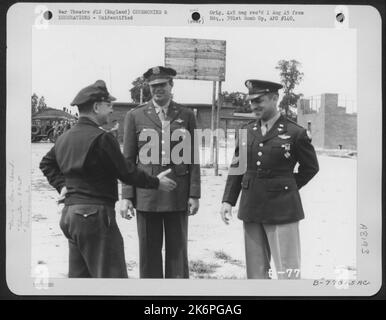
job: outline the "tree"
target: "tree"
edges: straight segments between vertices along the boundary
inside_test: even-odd
[[[37,109],[38,103],[38,99],[39,99],[37,95],[35,94],[37,93],[33,93],[33,95],[31,97],[31,113],[32,115],[36,113],[37,111],[38,113],[38,107]]]
[[[303,78],[304,73],[300,72],[298,68],[302,65],[298,61],[294,60],[280,60],[277,64],[276,69],[280,70],[280,76],[284,91],[284,96],[279,104],[279,108],[284,112],[286,116],[295,120],[297,119],[296,112],[296,106],[297,102],[302,95],[294,93],[295,86],[299,84]]]
[[[226,91],[222,93],[223,103],[230,103],[234,106],[236,107],[235,112],[240,113],[248,113],[252,112],[249,104],[246,100],[246,95],[245,93],[237,92],[233,92],[229,93]]]
[[[151,98],[150,88],[148,84],[144,79],[143,77],[138,77],[132,82],[132,86],[133,86],[130,90],[132,102],[139,103],[141,102],[141,88],[143,94],[142,99],[142,103],[149,101]]]
[[[40,112],[44,110],[47,109],[47,104],[45,103],[45,99],[43,95],[39,100],[37,107],[39,113]]]

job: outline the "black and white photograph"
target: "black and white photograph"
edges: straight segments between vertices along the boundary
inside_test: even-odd
[[[27,42],[30,67],[28,83],[20,94],[25,105],[11,112],[13,124],[21,117],[29,124],[23,133],[24,145],[8,136],[7,148],[24,150],[6,153],[11,159],[24,158],[22,173],[29,172],[27,185],[18,184],[18,160],[7,160],[9,185],[7,201],[16,202],[21,189],[26,188],[29,194],[21,206],[27,206],[28,217],[19,217],[17,204],[7,216],[8,231],[7,246],[16,233],[23,233],[27,252],[25,271],[36,294],[48,293],[67,280],[93,279],[107,284],[106,293],[118,286],[120,294],[136,294],[136,288],[121,289],[130,281],[139,287],[143,279],[154,280],[140,293],[153,295],[170,293],[235,295],[240,291],[243,295],[298,295],[304,293],[346,295],[366,287],[362,260],[377,252],[378,231],[361,217],[366,216],[376,225],[380,215],[377,204],[358,191],[378,196],[377,184],[367,180],[360,184],[362,165],[380,175],[377,150],[367,164],[363,164],[370,142],[364,140],[360,130],[366,108],[371,108],[366,119],[380,111],[380,95],[374,94],[372,106],[363,106],[362,91],[380,85],[371,67],[362,75],[359,65],[364,46],[360,29],[351,26],[358,18],[358,11],[349,6],[329,6],[318,13],[332,16],[327,23],[312,18],[320,8],[309,6],[230,5],[204,6],[69,4],[23,4],[19,9],[32,17],[30,37]],[[12,94],[16,93],[21,69],[11,64]],[[65,293],[90,291],[80,283],[73,288],[67,284]],[[380,132],[367,132],[366,136],[374,136],[374,144],[380,143]],[[177,16],[180,11],[186,18],[172,23],[166,18]],[[182,282],[164,290],[171,279]],[[97,281],[91,287],[104,294]],[[227,291],[220,293],[219,282],[224,283]],[[375,13],[367,6],[364,11],[370,17]],[[294,281],[298,289],[294,293],[289,289]],[[367,202],[375,204],[372,211]],[[363,85],[364,79],[374,80]]]

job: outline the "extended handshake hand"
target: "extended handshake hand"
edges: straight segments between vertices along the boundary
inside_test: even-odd
[[[177,184],[177,183],[169,178],[168,178],[165,176],[171,172],[171,170],[170,168],[160,173],[157,177],[159,180],[159,185],[158,189],[164,191],[171,191],[176,188]]]
[[[167,192],[171,191],[176,188],[177,184],[175,181],[168,178],[165,176],[171,172],[170,168],[160,173],[157,177],[159,180],[159,185],[158,190],[167,191]],[[129,220],[133,217],[135,216],[135,212],[132,200],[128,199],[122,199],[120,205],[120,212],[122,217]]]

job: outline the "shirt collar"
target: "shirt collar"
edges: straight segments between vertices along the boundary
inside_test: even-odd
[[[95,120],[90,117],[86,116],[80,116],[78,120],[78,123],[90,124],[98,127],[100,126]]]
[[[280,117],[280,112],[276,112],[278,113],[272,118],[265,122],[262,119],[261,122],[261,126],[266,125],[267,125],[267,130],[270,130],[275,123]]]
[[[157,114],[162,110],[160,109],[163,109],[165,113],[166,114],[168,110],[171,100],[170,98],[169,101],[163,106],[158,105],[153,99],[152,101],[154,106]]]

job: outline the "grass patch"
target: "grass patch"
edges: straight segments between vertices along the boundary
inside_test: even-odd
[[[215,272],[217,268],[221,266],[215,263],[207,263],[201,260],[193,260],[195,261],[190,261],[189,265],[189,269],[191,273],[196,273],[198,278],[208,278],[204,275],[209,275]]]
[[[214,254],[216,259],[224,260],[227,264],[228,263],[242,267],[243,265],[243,264],[240,260],[232,258],[232,257],[223,251],[221,250],[217,251],[215,251]]]

